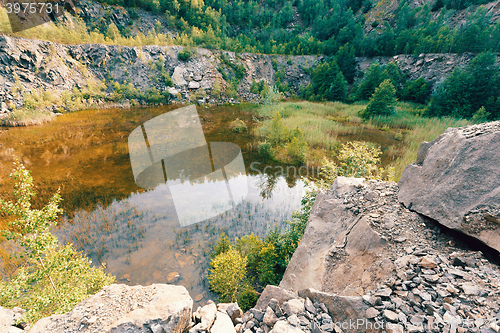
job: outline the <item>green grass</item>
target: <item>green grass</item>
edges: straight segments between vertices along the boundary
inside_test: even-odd
[[[309,165],[318,165],[324,156],[334,159],[340,144],[349,141],[364,141],[373,143],[381,147],[383,152],[382,159],[384,166],[394,166],[396,173],[396,180],[399,179],[406,165],[414,162],[420,145],[422,141],[432,141],[444,132],[448,127],[460,127],[470,125],[470,121],[450,118],[428,118],[420,116],[426,107],[414,103],[398,102],[396,106],[396,114],[386,117],[376,117],[364,123],[357,113],[366,107],[366,103],[345,104],[337,102],[332,103],[286,102],[277,106],[264,106],[255,111],[265,119],[254,133],[258,139],[265,139],[269,132],[272,112],[278,109],[283,119],[283,124],[290,130],[297,128],[302,129],[304,139],[309,146],[308,157]]]

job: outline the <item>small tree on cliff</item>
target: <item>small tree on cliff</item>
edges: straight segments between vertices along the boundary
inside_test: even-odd
[[[367,119],[371,118],[378,115],[384,116],[388,116],[394,113],[394,105],[396,102],[396,91],[390,79],[387,79],[379,85],[370,99],[367,107],[359,112],[360,117]]]
[[[62,212],[58,205],[61,200],[59,192],[53,195],[47,206],[39,210],[31,208],[31,198],[35,195],[33,181],[29,171],[20,163],[16,162],[16,169],[11,175],[17,182],[14,193],[17,202],[6,202],[0,198],[0,212],[13,218],[9,225],[9,230],[2,231],[3,235],[17,244],[20,251],[14,254],[22,263],[12,277],[7,281],[0,281],[0,305],[9,308],[17,306],[27,310],[22,319],[29,323],[34,323],[40,318],[54,314],[67,312],[76,304],[105,286],[114,282],[114,277],[106,274],[102,268],[94,268],[91,261],[73,248],[72,244],[60,245],[56,237],[50,232],[50,228],[55,225],[58,214]]]

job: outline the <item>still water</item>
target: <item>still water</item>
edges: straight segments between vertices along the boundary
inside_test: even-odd
[[[8,196],[12,189],[12,183],[8,178],[14,158],[20,159],[32,173],[39,193],[35,206],[39,207],[60,187],[63,200],[62,206],[65,212],[54,232],[62,242],[70,242],[83,251],[96,263],[105,263],[109,272],[117,277],[117,282],[128,284],[174,283],[184,285],[199,306],[215,296],[208,289],[206,277],[208,273],[210,249],[224,231],[231,239],[252,233],[261,237],[271,228],[284,228],[293,211],[300,207],[300,200],[304,192],[304,184],[291,174],[285,179],[278,164],[268,168],[269,173],[260,172],[268,163],[260,160],[254,148],[251,131],[257,123],[251,112],[252,105],[197,108],[203,135],[207,142],[220,142],[231,143],[240,148],[247,176],[244,180],[247,190],[240,200],[233,199],[231,209],[219,209],[208,218],[196,223],[185,223],[181,217],[172,192],[176,188],[162,182],[153,182],[144,187],[134,172],[128,139],[131,133],[152,118],[168,114],[179,106],[167,106],[146,108],[93,110],[77,112],[61,116],[52,122],[39,127],[0,129],[0,193],[2,197]],[[229,127],[229,123],[237,118],[246,122],[248,130],[235,134]]]

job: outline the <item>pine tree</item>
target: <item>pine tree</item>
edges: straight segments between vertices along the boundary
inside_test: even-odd
[[[364,119],[368,119],[378,115],[383,116],[388,116],[394,113],[394,105],[396,101],[396,91],[390,79],[386,79],[376,88],[375,92],[370,99],[369,103],[365,109],[360,111],[359,115]]]

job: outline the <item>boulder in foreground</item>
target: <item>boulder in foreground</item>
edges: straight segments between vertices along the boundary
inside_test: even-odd
[[[181,333],[190,325],[193,301],[185,287],[180,286],[161,284],[154,284],[146,287],[140,286],[128,286],[121,284],[114,284],[104,288],[98,293],[77,304],[71,312],[61,315],[55,315],[42,319],[36,323],[30,332],[35,333],[70,332],[111,332],[115,333],[126,332],[134,332],[138,333],[145,332]]]
[[[416,163],[407,166],[399,182],[399,200],[410,209],[435,220],[446,227],[462,232],[479,240],[495,250],[500,251],[500,121],[487,123],[459,128],[450,128],[434,141],[422,143],[419,150]]]

